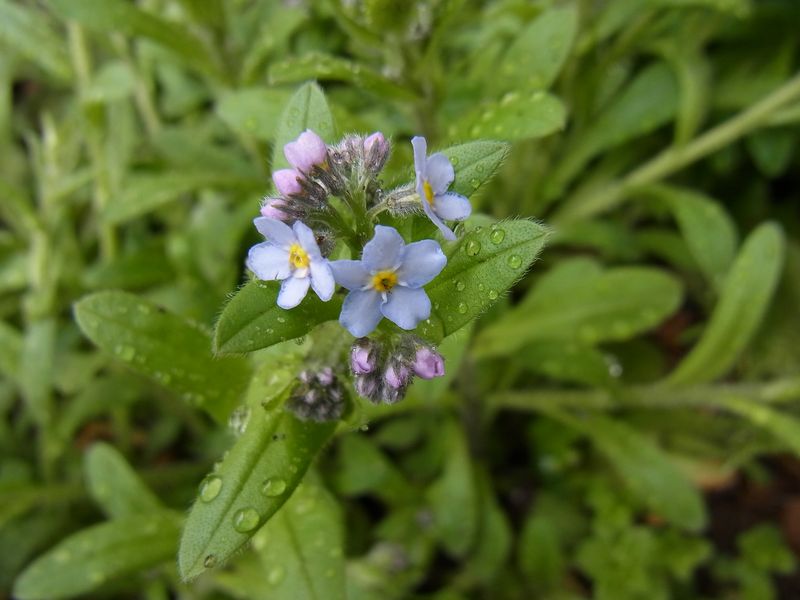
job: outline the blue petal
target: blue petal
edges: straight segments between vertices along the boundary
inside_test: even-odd
[[[361,261],[351,260],[339,260],[330,262],[330,266],[336,283],[344,287],[349,290],[361,290],[369,281],[369,273]]]
[[[397,273],[399,283],[410,288],[418,288],[428,283],[439,274],[447,263],[447,259],[438,243],[433,240],[423,240],[406,246],[403,255],[403,262]]]
[[[419,322],[426,319],[430,316],[431,308],[430,300],[423,289],[413,289],[397,285],[390,293],[388,301],[380,307],[382,314],[403,329],[410,330],[415,329]]]
[[[435,196],[434,205],[435,212],[443,219],[460,221],[466,219],[471,213],[471,204],[467,198],[459,194],[451,192]]]
[[[308,292],[310,281],[309,277],[289,277],[283,281],[278,297],[277,302],[278,306],[285,309],[290,309],[295,307],[301,302]]]
[[[321,259],[321,254],[313,231],[306,225],[300,221],[296,221],[292,227],[294,234],[300,245],[307,253],[312,260],[317,259]]]
[[[457,239],[453,231],[444,224],[442,220],[438,217],[431,206],[427,202],[423,200],[422,204],[424,212],[439,229],[446,240],[453,241]]]
[[[279,248],[268,242],[264,242],[250,248],[246,262],[246,266],[261,280],[280,280],[285,279],[290,276],[291,272],[289,260],[289,255],[286,250]]]
[[[426,177],[427,171],[427,160],[426,156],[427,152],[427,143],[425,138],[420,136],[416,136],[410,140],[413,148],[414,156],[415,170],[417,177],[418,184]]]
[[[329,301],[334,293],[335,283],[333,275],[328,261],[321,259],[312,260],[310,264],[311,285],[314,291],[322,301]]]
[[[364,337],[373,331],[382,318],[380,307],[383,300],[380,294],[372,289],[364,291],[353,291],[345,298],[339,320],[340,324],[344,327],[355,337]]]
[[[373,272],[395,269],[399,266],[404,245],[404,241],[398,232],[394,228],[380,225],[376,225],[374,237],[364,246],[362,257],[362,261],[367,269]]]
[[[427,158],[426,175],[429,182],[435,195],[437,195],[445,193],[454,179],[454,169],[449,159],[443,153],[436,153]]]
[[[276,246],[287,248],[292,244],[296,242],[296,237],[291,228],[281,221],[266,217],[257,217],[254,221],[257,230]]]

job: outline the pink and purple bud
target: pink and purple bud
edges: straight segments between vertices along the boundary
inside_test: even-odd
[[[261,216],[282,221],[287,221],[290,217],[282,209],[287,207],[286,203],[281,198],[267,198],[260,209]]]
[[[300,134],[296,140],[288,143],[284,147],[284,155],[291,166],[303,173],[309,173],[315,165],[324,165],[327,159],[327,147],[321,137],[309,129]]]
[[[363,145],[366,167],[373,173],[378,173],[383,167],[388,159],[390,151],[390,144],[381,132],[376,132],[364,138]]]
[[[375,370],[377,359],[376,345],[367,338],[361,338],[354,343],[351,349],[351,368],[353,373],[357,375],[369,374]]]
[[[404,364],[395,363],[388,366],[384,374],[384,380],[387,385],[394,390],[398,390],[407,386],[410,382],[412,378],[412,373]]]
[[[276,188],[281,195],[288,196],[299,193],[303,190],[299,180],[302,176],[301,173],[294,169],[281,169],[273,173],[272,177]]]
[[[426,346],[421,346],[417,350],[413,366],[414,374],[423,379],[431,379],[445,375],[444,358],[436,351]]]

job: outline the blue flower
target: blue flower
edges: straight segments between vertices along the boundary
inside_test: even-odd
[[[447,260],[438,243],[433,240],[425,240],[406,245],[395,228],[377,225],[373,239],[364,246],[361,260],[341,260],[330,263],[336,282],[351,291],[344,302],[339,321],[354,337],[363,337],[373,331],[384,316],[402,328],[408,330],[414,329],[419,322],[430,317],[431,303],[422,287],[438,275],[446,264]]]
[[[451,229],[444,224],[443,220],[454,220],[459,221],[467,218],[471,212],[471,206],[468,199],[459,194],[447,191],[454,178],[454,169],[449,159],[443,153],[436,153],[427,157],[427,143],[424,137],[416,136],[411,141],[414,151],[414,157],[416,177],[416,190],[421,200],[422,207],[426,214],[441,231],[445,238],[449,240],[455,240],[456,236]]]
[[[248,268],[261,280],[279,280],[283,281],[277,301],[278,306],[285,309],[293,308],[301,302],[311,286],[321,300],[326,301],[330,300],[336,287],[329,262],[323,258],[312,230],[300,221],[296,221],[291,228],[281,221],[266,217],[259,217],[254,220],[255,227],[268,241],[254,246],[250,249],[246,263]]]

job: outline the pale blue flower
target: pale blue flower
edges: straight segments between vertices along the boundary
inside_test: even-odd
[[[339,321],[354,337],[363,337],[373,331],[384,316],[403,329],[410,330],[415,328],[419,322],[430,317],[431,303],[423,287],[440,273],[448,260],[435,240],[424,240],[406,245],[395,228],[376,225],[374,238],[364,246],[361,260],[341,260],[330,263],[336,282],[351,291],[344,302]]]
[[[447,191],[454,178],[454,169],[449,159],[443,153],[436,153],[427,157],[427,143],[425,137],[417,136],[411,140],[414,151],[414,157],[416,177],[416,190],[420,198],[423,209],[426,214],[441,231],[445,238],[449,240],[455,240],[456,236],[451,229],[444,224],[443,220],[452,220],[459,221],[467,218],[471,212],[471,206],[467,198],[454,192]]]
[[[312,230],[300,221],[296,221],[291,228],[280,220],[265,217],[259,217],[254,220],[255,227],[268,241],[254,246],[250,249],[246,263],[248,268],[261,280],[282,280],[281,288],[277,301],[278,306],[285,309],[293,308],[301,302],[311,287],[321,300],[326,301],[330,300],[336,287],[329,262],[323,258]]]

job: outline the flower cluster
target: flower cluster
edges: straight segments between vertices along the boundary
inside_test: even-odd
[[[350,362],[351,370],[354,376],[355,388],[359,395],[375,403],[394,403],[403,398],[408,387],[416,376],[423,379],[431,379],[444,375],[444,358],[430,345],[413,335],[402,335],[391,343],[384,343],[368,338],[359,338],[351,348]]]
[[[266,198],[254,223],[266,240],[250,249],[246,263],[257,279],[281,281],[277,305],[286,310],[300,305],[310,288],[323,303],[333,299],[337,285],[347,289],[338,321],[358,340],[353,348],[351,365],[357,393],[375,402],[393,403],[402,398],[415,376],[427,379],[444,375],[444,360],[433,347],[416,337],[385,329],[380,342],[367,338],[385,317],[402,330],[411,331],[431,315],[431,302],[423,287],[442,272],[448,261],[438,241],[427,239],[407,243],[395,228],[378,223],[378,215],[388,210],[398,214],[389,198],[403,196],[404,209],[426,215],[449,241],[456,237],[445,221],[461,221],[471,214],[469,200],[448,190],[455,177],[453,165],[443,153],[428,156],[425,138],[412,138],[416,177],[415,183],[385,195],[378,177],[390,155],[390,144],[379,131],[368,136],[349,135],[331,147],[309,129],[283,148],[289,167],[272,173],[277,196]],[[288,407],[303,418],[330,418],[331,408],[319,399],[332,397],[327,375],[307,375],[302,392],[291,399]],[[328,260],[333,251],[345,245],[356,259]]]
[[[343,389],[332,368],[328,366],[315,371],[309,370],[302,371],[298,377],[298,383],[285,406],[301,420],[322,422],[336,420],[342,416],[345,406]]]

